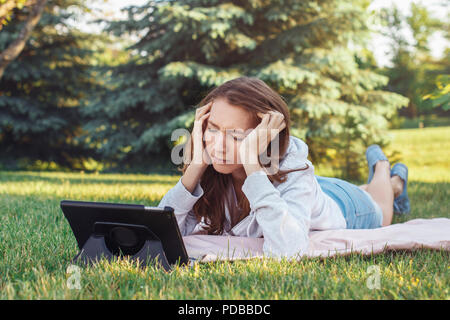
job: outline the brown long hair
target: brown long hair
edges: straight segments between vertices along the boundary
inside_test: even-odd
[[[279,162],[284,156],[289,144],[289,136],[290,119],[289,110],[283,98],[259,78],[243,76],[226,82],[211,91],[198,105],[202,106],[213,100],[220,98],[226,99],[229,104],[243,107],[249,112],[256,122],[261,122],[257,116],[257,112],[261,112],[265,113],[272,110],[277,111],[283,114],[286,122],[286,126],[279,134]],[[232,183],[232,178],[231,174],[223,174],[216,171],[211,164],[209,165],[200,180],[200,184],[204,192],[203,196],[194,204],[193,210],[199,222],[203,216],[207,226],[206,231],[210,234],[218,235],[223,234],[225,218],[225,203],[228,202],[228,207],[231,209],[234,205],[227,196]],[[305,170],[309,168],[308,164],[306,167],[287,170],[279,170],[274,174],[268,174],[268,177],[271,182],[277,181],[279,184],[287,180],[286,175],[293,171]],[[189,137],[185,150],[183,167],[179,170],[184,174],[192,158],[193,146],[192,138]],[[238,222],[247,216],[250,212],[250,205],[248,199],[244,196],[239,206],[243,209],[239,217]],[[267,155],[271,157],[271,144],[269,143],[267,150]],[[262,165],[260,160],[261,166],[266,167],[270,165]]]

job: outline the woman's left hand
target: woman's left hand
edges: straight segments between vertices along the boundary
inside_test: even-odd
[[[284,119],[284,115],[282,113],[275,111],[270,111],[267,113],[257,113],[258,117],[262,118],[261,123],[248,134],[241,144],[239,151],[241,160],[248,177],[254,171],[262,170],[262,168],[258,161],[259,155],[265,152],[270,142],[286,127],[286,123]]]

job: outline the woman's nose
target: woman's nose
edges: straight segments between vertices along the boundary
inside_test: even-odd
[[[224,133],[220,132],[219,133],[216,137],[215,146],[216,156],[223,157],[226,155],[226,137]]]

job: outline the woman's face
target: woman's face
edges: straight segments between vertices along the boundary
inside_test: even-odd
[[[204,136],[206,151],[211,159],[214,169],[219,172],[224,174],[228,174],[243,167],[242,163],[239,156],[239,149],[242,141],[257,124],[248,111],[242,107],[231,105],[223,98],[214,100],[207,123]]]

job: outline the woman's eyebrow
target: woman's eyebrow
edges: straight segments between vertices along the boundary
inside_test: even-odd
[[[245,130],[241,129],[227,129],[225,130],[232,131],[233,133],[240,134],[244,134],[245,132]],[[220,127],[216,124],[215,123],[208,119],[208,125],[210,125],[216,128],[220,129]]]
[[[208,118],[208,124],[209,124],[217,128],[221,128],[220,127],[210,120]]]

